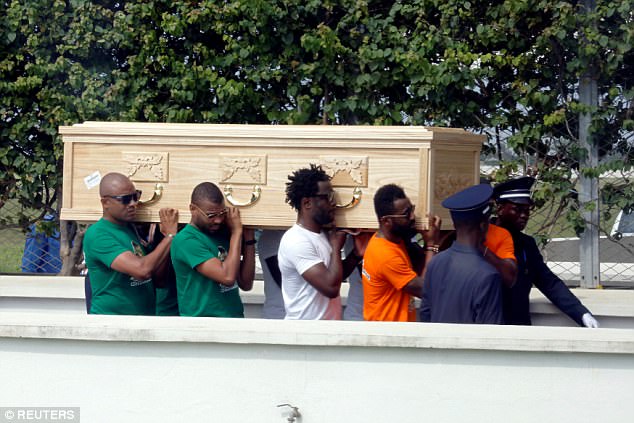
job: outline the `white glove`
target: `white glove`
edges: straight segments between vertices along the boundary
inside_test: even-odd
[[[584,326],[588,328],[599,328],[599,322],[589,313],[585,313],[582,317],[582,321]]]

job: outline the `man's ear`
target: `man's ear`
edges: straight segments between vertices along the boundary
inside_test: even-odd
[[[312,208],[312,198],[308,197],[305,197],[301,199],[301,209],[308,209]]]
[[[101,197],[100,201],[103,209],[107,209],[107,207],[109,204],[109,198],[105,197]]]

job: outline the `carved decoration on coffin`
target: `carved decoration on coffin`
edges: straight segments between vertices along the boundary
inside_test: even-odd
[[[435,198],[441,201],[454,194],[474,184],[473,177],[466,175],[458,175],[447,173],[439,173],[436,177],[434,187]]]
[[[156,152],[152,153],[140,152],[126,152],[122,154],[122,160],[127,163],[126,175],[133,181],[145,182],[168,182],[168,175],[169,153],[165,152]]]
[[[221,162],[222,176],[221,183],[242,184],[255,184],[266,185],[266,155],[250,156],[221,155]]]
[[[348,157],[320,156],[320,161],[321,165],[324,170],[331,178],[332,185],[342,187],[368,187],[368,156]]]

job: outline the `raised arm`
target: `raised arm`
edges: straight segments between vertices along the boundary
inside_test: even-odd
[[[245,291],[252,290],[255,273],[255,234],[253,229],[249,228],[243,229],[242,258],[238,280],[239,288]]]
[[[504,285],[509,288],[513,287],[516,281],[517,275],[517,263],[515,255],[515,248],[512,236],[509,231],[497,225],[491,224],[487,233],[486,239],[482,250],[483,256],[488,263],[495,267],[500,274]]]
[[[373,234],[373,232],[365,232],[344,230],[342,231],[352,236],[354,241],[354,248],[346,255],[346,259],[342,262],[343,268],[343,278],[347,278],[363,259],[367,245]]]
[[[527,257],[527,266],[530,265],[529,269],[535,285],[551,302],[572,319],[580,326],[589,326],[583,321],[583,317],[586,313],[591,315],[589,311],[557,275],[554,274],[546,264],[533,238],[526,236],[524,245]],[[590,327],[596,327],[591,325]]]
[[[341,249],[345,241],[345,233],[337,231],[331,231],[329,238],[332,249],[329,266],[328,267],[322,262],[318,263],[311,267],[302,274],[302,277],[323,295],[329,298],[335,298],[339,296],[341,284],[343,279],[343,268],[341,256]]]
[[[232,286],[237,280],[240,267],[241,246],[243,229],[238,208],[229,208],[227,216],[227,224],[231,232],[229,250],[224,261],[221,261],[217,258],[213,257],[198,265],[195,269],[205,277],[223,285]]]
[[[176,234],[178,221],[178,210],[169,208],[162,208],[159,213],[161,223],[160,226],[161,231],[165,237],[155,248],[152,252],[144,256],[139,257],[130,251],[123,252],[113,260],[110,267],[115,270],[121,273],[127,274],[139,280],[146,280],[153,277],[156,271],[161,269],[169,258],[170,248],[173,236]],[[160,288],[162,278],[158,277],[157,284]]]
[[[442,222],[439,216],[428,214],[429,228],[422,232],[425,247],[416,247],[415,254],[422,254],[422,260],[412,257],[412,262],[417,264],[414,269],[417,273],[417,277],[414,278],[402,289],[406,292],[417,297],[422,297],[422,292],[426,270],[431,259],[438,253],[440,234],[440,229]]]

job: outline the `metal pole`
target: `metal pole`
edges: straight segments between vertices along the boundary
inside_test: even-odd
[[[580,239],[580,285],[584,288],[595,288],[600,286],[599,239],[599,190],[597,178],[588,178],[581,175],[580,180],[579,201],[584,210],[592,206],[593,210],[583,212],[583,216],[586,222],[586,228]],[[598,147],[589,133],[592,115],[590,111],[596,109],[598,102],[598,93],[596,76],[594,72],[593,66],[589,66],[581,77],[579,84],[579,95],[581,104],[588,108],[579,115],[579,138],[580,146],[586,149],[588,154],[581,160],[580,169],[598,166]],[[594,0],[584,0],[583,7],[583,13],[588,13],[596,10],[596,4]]]

